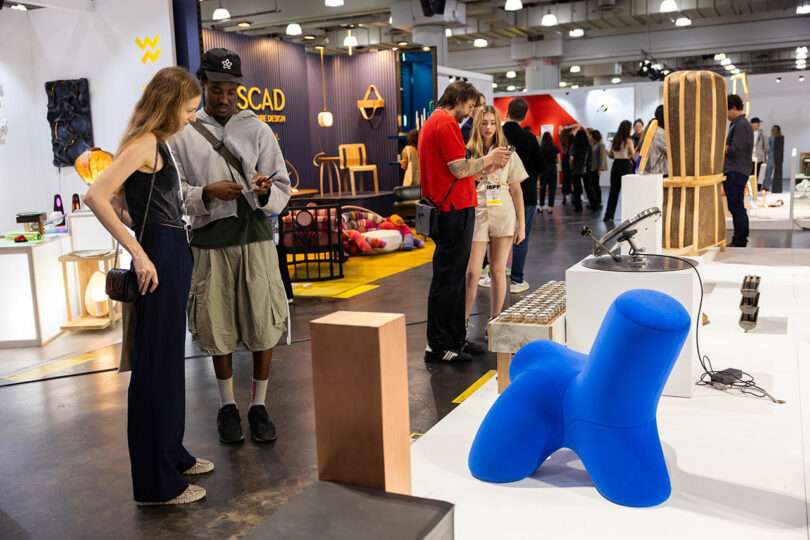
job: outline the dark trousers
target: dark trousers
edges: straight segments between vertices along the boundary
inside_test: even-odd
[[[553,208],[555,199],[557,184],[557,170],[556,165],[552,167],[547,167],[543,172],[541,176],[540,191],[540,199],[539,204],[542,208],[546,203],[546,194],[548,194],[548,206]]]
[[[732,240],[731,247],[746,247],[749,233],[749,219],[744,204],[744,193],[746,185],[748,181],[748,176],[740,173],[730,172],[726,172],[726,179],[723,184],[727,199],[729,212],[732,216],[734,230]]]
[[[569,159],[565,154],[562,158],[561,166],[562,172],[562,193],[564,197],[572,193],[572,174]]]
[[[753,167],[753,174],[756,180],[757,185],[760,190],[762,189],[762,184],[760,184],[760,170],[764,165],[765,167],[765,163],[761,162],[756,162]]]
[[[571,176],[572,204],[574,208],[578,212],[582,210],[582,203],[583,183],[584,175],[573,172]]]
[[[613,161],[611,170],[610,187],[609,196],[604,218],[608,220],[613,220],[617,206],[622,183],[622,177],[632,172],[630,159],[617,159]]]
[[[276,246],[279,264],[279,268],[287,299],[289,300],[294,298],[293,290],[287,262],[287,253],[286,248],[283,244],[283,242],[279,242]]]
[[[513,246],[511,271],[510,276],[511,281],[515,283],[521,283],[524,279],[524,268],[528,252],[530,236],[534,217],[536,213],[536,205],[524,205],[525,213],[525,238],[523,242]]]
[[[589,171],[585,179],[585,191],[588,198],[589,204],[592,209],[596,210],[600,208],[602,204],[601,188],[599,184],[599,177],[600,175],[598,171]]]
[[[129,386],[127,431],[135,501],[143,502],[158,502],[170,500],[182,493],[188,484],[181,473],[195,464],[195,459],[183,446],[185,415],[185,358],[186,312],[192,269],[192,256],[183,229],[150,224],[145,229],[142,246],[157,269],[159,285],[155,292],[140,297],[135,303],[136,322],[132,350],[132,372]]]
[[[466,270],[470,254],[475,221],[475,207],[466,209],[440,213],[438,221],[438,233],[433,239],[436,245],[433,261],[433,274],[429,292],[428,305],[427,339],[429,348],[435,352],[450,350],[459,351],[464,344],[466,337],[465,316]]]

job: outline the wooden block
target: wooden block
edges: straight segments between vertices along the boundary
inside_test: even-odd
[[[411,490],[410,443],[405,316],[399,314],[340,311],[311,322],[313,376],[319,479],[409,495]]]
[[[507,388],[510,382],[509,375],[509,369],[513,355],[509,353],[497,353],[497,370],[498,392],[500,394]]]

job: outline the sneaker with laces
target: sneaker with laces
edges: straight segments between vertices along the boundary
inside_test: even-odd
[[[518,282],[510,282],[510,293],[521,293],[526,291],[531,287],[525,280]]]
[[[463,350],[459,351],[448,350],[444,351],[434,351],[426,349],[424,359],[425,363],[441,363],[443,364],[461,362],[471,361],[473,356]]]
[[[483,276],[479,279],[478,284],[478,286],[484,288],[490,288],[491,286],[491,278],[488,276]]]
[[[227,404],[219,410],[217,418],[217,425],[220,443],[229,444],[235,444],[243,441],[244,437],[241,426],[241,420],[239,412],[235,404]]]
[[[183,504],[187,504],[199,501],[206,497],[206,492],[205,488],[190,483],[185,490],[179,495],[171,500],[158,502],[142,502],[136,501],[136,505],[141,506],[177,505]]]
[[[249,409],[248,417],[251,434],[251,438],[254,442],[261,443],[269,443],[274,442],[277,438],[275,426],[270,417],[266,406],[262,405],[254,405]]]

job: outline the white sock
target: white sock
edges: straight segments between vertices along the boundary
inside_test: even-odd
[[[221,406],[222,407],[229,404],[236,404],[234,393],[233,384],[233,377],[226,379],[217,379],[218,387],[220,396]]]
[[[258,380],[254,378],[252,382],[251,399],[251,406],[260,405],[265,405],[266,396],[268,385],[269,379],[262,380]]]

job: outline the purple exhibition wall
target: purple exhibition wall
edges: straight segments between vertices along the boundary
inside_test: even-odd
[[[320,128],[317,124],[317,114],[323,108],[319,55],[306,53],[304,47],[269,38],[253,37],[203,29],[204,48],[223,47],[236,51],[241,57],[245,86],[283,90],[286,97],[286,105],[283,111],[262,111],[258,114],[284,114],[287,122],[270,124],[277,135],[285,157],[293,163],[301,175],[301,187],[318,187],[318,171],[312,164],[312,157],[321,150],[336,157],[339,143],[366,143],[369,162],[378,165],[381,190],[389,190],[399,183],[400,174],[398,168],[389,164],[396,160],[397,141],[388,137],[397,133],[397,116],[396,57],[389,51],[325,58],[328,106],[336,121],[332,128]],[[372,123],[363,119],[357,106],[357,101],[362,98],[369,84],[375,84],[386,103],[385,109],[378,111]],[[371,189],[370,177],[365,183],[366,189]]]

